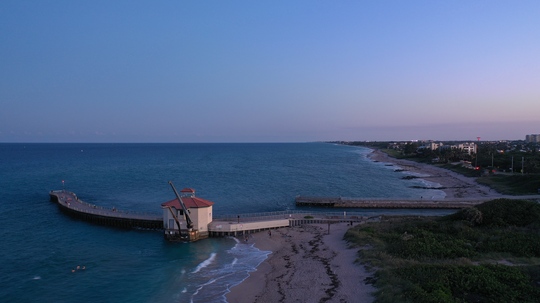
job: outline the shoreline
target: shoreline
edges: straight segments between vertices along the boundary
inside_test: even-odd
[[[366,268],[358,263],[358,247],[352,249],[343,238],[345,232],[353,226],[344,223],[330,225],[330,234],[328,234],[328,226],[324,224],[316,224],[272,230],[271,236],[265,232],[254,233],[251,241],[257,249],[273,252],[242,282],[231,288],[229,293],[225,295],[227,302],[236,303],[270,302],[315,302],[323,299],[327,302],[373,302],[376,289],[371,285],[365,284],[364,280],[372,275]],[[423,175],[421,179],[440,184],[445,194],[445,199],[469,197],[475,198],[497,198],[503,196],[488,187],[476,183],[475,179],[464,176],[446,169],[408,160],[392,158],[379,150],[375,149],[366,156],[373,161],[392,164],[398,166],[404,170]]]
[[[445,192],[446,195],[445,199],[460,198],[499,198],[504,196],[489,187],[477,183],[474,178],[464,176],[458,173],[446,169],[423,163],[421,163],[409,160],[394,158],[379,150],[376,149],[366,156],[373,161],[393,164],[400,167],[406,171],[414,172],[419,174],[426,175],[418,178],[428,181],[440,184],[443,188],[439,189]]]

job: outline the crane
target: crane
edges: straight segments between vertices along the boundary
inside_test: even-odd
[[[182,208],[187,225],[187,227],[188,231],[192,229],[193,227],[193,223],[189,214],[188,210],[182,200],[176,189],[173,184],[172,181],[167,182],[170,184]],[[178,225],[178,226],[180,230],[180,224],[177,218],[174,214],[170,208],[169,208]]]

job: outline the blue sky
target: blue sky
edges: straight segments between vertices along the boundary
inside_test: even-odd
[[[119,1],[6,1],[0,1],[0,142],[297,142],[335,140],[471,140],[524,139],[526,134],[540,133],[540,1]]]

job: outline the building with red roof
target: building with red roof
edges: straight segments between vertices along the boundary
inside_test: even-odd
[[[165,235],[169,238],[173,238],[177,235],[188,234],[192,237],[196,234],[197,239],[208,237],[208,226],[212,221],[212,207],[214,203],[212,202],[195,196],[195,190],[190,188],[185,188],[180,191],[180,198],[187,211],[187,216],[184,212],[184,208],[177,198],[161,204],[163,211],[163,224],[165,231]],[[189,218],[192,224],[192,229],[188,228],[188,220]]]

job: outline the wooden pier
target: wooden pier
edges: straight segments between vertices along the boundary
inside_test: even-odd
[[[158,229],[163,229],[163,221],[162,217],[158,215],[137,213],[124,211],[113,208],[105,208],[84,202],[81,200],[72,192],[61,190],[49,191],[50,200],[56,203],[61,210],[72,216],[88,221],[99,224],[127,228]]]

